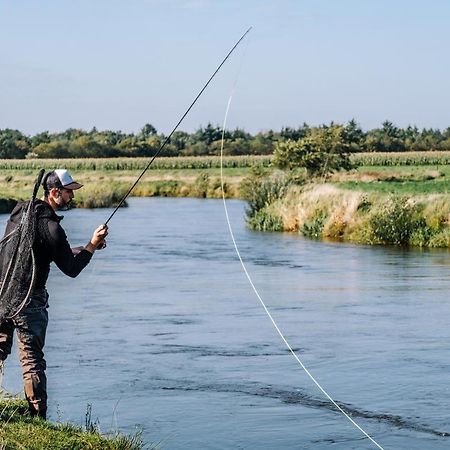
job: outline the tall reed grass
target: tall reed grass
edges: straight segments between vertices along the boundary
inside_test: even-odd
[[[269,205],[264,206],[258,213],[279,218],[282,224],[281,230],[300,233],[308,237],[332,239],[372,245],[376,244],[399,245],[426,247],[450,247],[450,196],[443,194],[412,196],[392,196],[375,193],[367,193],[340,189],[334,186],[325,184],[316,185],[291,186],[286,195]],[[280,230],[278,221],[273,230]],[[249,225],[258,230],[250,219]]]

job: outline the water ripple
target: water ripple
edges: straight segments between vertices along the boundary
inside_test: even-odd
[[[189,391],[212,392],[241,394],[265,398],[277,399],[286,404],[297,405],[319,409],[326,409],[337,412],[337,408],[329,402],[312,396],[298,389],[294,390],[284,389],[274,386],[255,383],[240,384],[236,383],[200,383],[190,380],[181,380],[153,379],[162,383],[160,389],[166,390]],[[362,418],[384,423],[399,429],[405,429],[417,432],[429,434],[441,437],[450,437],[450,432],[437,430],[428,425],[417,422],[412,419],[390,414],[371,412],[352,405],[336,401],[342,409],[353,418]]]

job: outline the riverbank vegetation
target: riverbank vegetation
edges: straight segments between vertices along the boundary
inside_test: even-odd
[[[272,186],[283,186],[281,190],[283,194],[265,202],[260,197],[259,202],[265,206],[255,210],[248,209],[247,220],[250,227],[256,230],[267,231],[286,231],[298,233],[311,238],[321,238],[373,245],[378,244],[387,244],[424,247],[450,247],[450,197],[446,194],[410,195],[396,195],[373,192],[355,191],[340,188],[332,184],[309,183],[301,185],[281,183],[279,178],[272,181]],[[260,190],[259,195],[265,197]],[[250,201],[251,205],[257,203]]]
[[[423,155],[416,154],[396,159],[395,164],[388,162],[388,154],[384,155],[375,161],[382,166],[357,166],[357,161],[349,157],[349,145],[343,137],[342,128],[337,126],[332,134],[330,129],[318,130],[306,138],[287,143],[279,143],[275,149],[272,170],[254,173],[243,182],[243,193],[248,202],[247,222],[251,229],[266,231],[292,231],[309,237],[324,238],[367,244],[388,244],[427,247],[450,247],[450,183],[449,178],[450,172],[446,154],[440,159],[434,155],[432,161],[433,165],[424,165]],[[360,163],[367,164],[366,154],[361,156]]]
[[[92,423],[87,413],[85,428],[66,423],[54,423],[29,416],[27,412],[28,406],[25,400],[13,399],[1,399],[0,404],[0,448],[11,450],[59,450],[63,449],[80,450],[84,449],[97,450],[143,450],[144,445],[140,436],[128,437],[117,433],[111,436],[104,436],[99,433],[98,426]]]
[[[225,133],[225,148],[228,155],[223,157],[224,191],[227,198],[242,198],[248,200],[247,223],[251,229],[293,231],[312,237],[319,237],[371,244],[387,244],[449,247],[448,231],[450,216],[448,201],[450,190],[450,127],[443,131],[412,128],[401,129],[386,121],[380,128],[363,132],[354,120],[344,125],[334,124],[311,127],[305,124],[297,129],[285,128],[280,132],[260,133],[254,136],[239,130]],[[149,162],[149,158],[164,139],[149,125],[136,135],[107,132],[71,130],[61,133],[26,137],[28,152],[17,159],[0,159],[0,173],[3,178],[0,189],[0,211],[9,212],[15,200],[29,198],[37,168],[66,167],[86,186],[76,194],[76,206],[87,207],[115,206]],[[222,197],[219,153],[221,134],[218,127],[210,125],[191,134],[176,134],[164,154],[184,156],[157,158],[131,194],[135,196]],[[120,147],[127,152],[85,152],[71,153],[73,149],[90,140]],[[4,142],[12,145],[10,129],[5,135],[0,129],[0,149]],[[55,146],[66,150],[53,153],[39,150]],[[104,158],[106,154],[125,155],[129,157]],[[150,141],[157,146],[149,150]],[[77,158],[60,159],[63,155]],[[57,159],[41,159],[50,155]],[[259,149],[257,142],[265,144]]]

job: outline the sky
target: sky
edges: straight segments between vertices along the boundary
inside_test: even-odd
[[[244,129],[252,133],[289,126],[296,127],[305,122],[312,125],[333,122],[343,123],[353,118],[366,130],[380,126],[385,119],[403,127],[413,125],[443,129],[450,126],[449,50],[450,44],[450,1],[440,0],[170,0],[0,0],[0,128],[18,129],[27,134],[76,128],[138,132],[146,122],[167,135],[223,58],[249,26],[253,28],[179,128],[191,132],[206,124],[222,125],[229,96],[234,93],[226,127]]]

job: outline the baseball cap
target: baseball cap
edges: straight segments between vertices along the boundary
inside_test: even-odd
[[[45,190],[48,190],[52,188],[63,188],[72,190],[76,190],[84,186],[83,185],[74,181],[72,177],[69,172],[65,169],[56,169],[56,170],[49,172],[45,177],[42,184]]]

